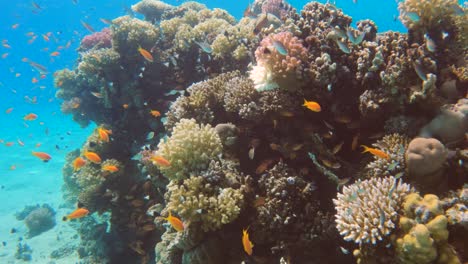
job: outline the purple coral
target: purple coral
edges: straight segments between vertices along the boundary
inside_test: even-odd
[[[100,31],[101,32],[96,32],[92,34],[85,36],[82,40],[79,49],[81,51],[86,51],[93,48],[111,48],[112,44],[111,39],[112,39],[111,32],[110,28],[105,28]]]
[[[278,17],[279,18],[285,17],[290,11],[295,12],[295,10],[288,4],[285,1],[281,0],[267,0],[263,2],[261,7],[262,13],[272,14]]]

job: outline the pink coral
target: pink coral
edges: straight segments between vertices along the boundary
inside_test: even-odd
[[[272,69],[275,74],[282,75],[296,70],[307,57],[307,50],[303,45],[301,40],[293,35],[291,32],[281,32],[279,33],[270,35],[262,40],[255,53],[256,59],[259,64],[262,64]],[[273,43],[280,43],[288,54],[283,55],[276,45]]]
[[[108,48],[112,47],[111,39],[112,39],[111,35],[111,31],[109,28],[105,28],[100,31],[101,32],[96,32],[92,34],[85,36],[82,40],[79,49],[81,51],[86,51],[92,48]]]

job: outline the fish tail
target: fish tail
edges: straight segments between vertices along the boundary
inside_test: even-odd
[[[303,106],[306,106],[308,102],[304,97],[304,102]]]
[[[364,153],[369,151],[369,147],[368,147],[364,145],[360,145],[365,149],[361,152]]]

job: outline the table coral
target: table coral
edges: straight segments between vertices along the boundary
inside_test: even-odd
[[[372,178],[368,180],[359,181],[349,186],[344,186],[342,192],[337,194],[337,199],[333,199],[337,213],[335,216],[337,229],[345,240],[360,243],[370,243],[375,244],[380,240],[389,235],[391,231],[395,228],[395,221],[397,221],[398,212],[401,208],[405,198],[412,190],[410,186],[391,176],[383,178]]]
[[[131,6],[131,8],[133,11],[144,15],[146,20],[150,22],[154,23],[161,20],[163,13],[175,8],[175,7],[166,3],[162,1],[154,0],[143,0]]]
[[[162,139],[158,145],[158,148],[155,154],[163,157],[171,163],[170,166],[160,166],[160,169],[164,176],[172,180],[179,179],[185,179],[204,170],[208,167],[210,161],[216,159],[221,154],[222,148],[221,140],[215,129],[208,124],[204,125],[198,125],[194,119],[182,119],[175,126],[170,137],[166,140]]]

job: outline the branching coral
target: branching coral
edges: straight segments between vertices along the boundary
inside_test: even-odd
[[[406,166],[405,161],[405,150],[407,149],[409,140],[406,136],[398,134],[385,135],[381,140],[380,140],[373,144],[373,146],[384,152],[389,155],[389,159],[374,157],[374,160],[366,165],[367,177],[373,177],[390,176],[392,175],[398,178],[403,177]]]
[[[464,186],[464,187],[456,191],[450,192],[449,196],[442,200],[442,205],[445,210],[445,215],[447,218],[449,225],[459,225],[463,226],[468,231],[468,186]]]
[[[179,179],[184,179],[196,174],[204,170],[208,167],[210,161],[218,158],[222,150],[222,145],[221,140],[214,128],[209,125],[198,125],[194,119],[182,119],[175,126],[170,137],[166,140],[162,139],[158,145],[158,149],[155,154],[163,157],[171,163],[170,166],[160,166],[161,172],[168,178],[172,180]]]
[[[177,213],[181,218],[194,224],[199,223],[204,231],[215,230],[219,229],[223,225],[232,222],[239,215],[243,200],[242,190],[230,188],[223,188],[206,182],[204,178],[200,176],[194,176],[184,180],[182,184],[179,184],[175,181],[171,181],[168,186],[168,191],[166,195],[167,203],[166,209]]]
[[[335,216],[338,230],[345,240],[360,243],[370,243],[375,244],[389,234],[395,227],[395,221],[397,221],[398,211],[401,209],[404,198],[411,192],[411,187],[391,176],[383,178],[372,178],[368,180],[359,181],[349,186],[345,186],[340,194],[338,193],[337,199],[333,199],[337,213]]]
[[[281,32],[276,34],[272,34],[264,38],[255,52],[257,64],[251,72],[250,77],[254,82],[255,88],[259,91],[270,90],[279,87],[294,90],[300,83],[302,70],[301,66],[307,57],[307,50],[303,45],[301,40],[293,35],[291,32]]]

